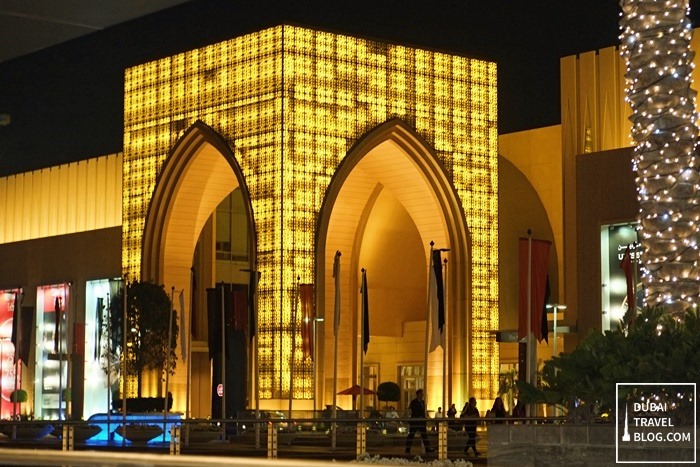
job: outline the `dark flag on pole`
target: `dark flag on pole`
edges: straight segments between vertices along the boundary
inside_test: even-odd
[[[435,248],[432,252],[430,274],[429,295],[428,300],[430,301],[431,309],[432,332],[431,337],[430,352],[434,351],[437,347],[442,345],[442,338],[445,321],[444,296],[444,290],[442,268],[441,251]]]
[[[98,360],[100,356],[100,351],[102,335],[103,319],[104,305],[104,301],[102,297],[98,297],[96,305],[96,313],[95,336],[94,355],[94,359]]]
[[[56,295],[54,303],[55,322],[54,339],[54,352],[59,353],[60,332],[61,320],[61,298]]]
[[[551,292],[550,287],[549,276],[547,276],[546,283],[545,294],[544,298],[542,315],[541,326],[541,332],[543,340],[548,343],[548,330],[549,332],[548,323],[548,319],[547,312],[546,308],[550,298]],[[555,308],[555,314],[557,311]]]
[[[21,315],[19,329],[19,350],[18,354],[21,361],[27,364],[30,358],[31,345],[31,338],[34,327],[35,308],[32,306],[21,306]]]
[[[257,289],[261,274],[259,271],[251,270],[249,273],[248,300],[249,315],[248,319],[249,333],[249,338],[251,342],[257,331],[257,320],[256,305]]]
[[[194,267],[190,267],[191,275],[191,286],[190,299],[191,303],[190,314],[190,331],[192,338],[196,340],[199,335],[197,331],[198,322],[197,319],[198,310],[197,301],[197,286],[196,275]]]
[[[20,360],[26,364],[29,360],[31,348],[30,344],[31,336],[34,324],[34,307],[28,306],[21,306],[20,292],[16,292],[15,297],[11,341],[15,347],[15,352],[14,363]]]
[[[341,298],[340,291],[340,258],[341,254],[340,251],[336,251],[333,267],[333,273],[335,292],[334,315],[334,335],[337,336],[340,324],[340,302]]]
[[[363,349],[365,354],[367,353],[368,345],[370,341],[370,333],[369,322],[367,284],[366,270],[362,268],[362,284],[361,288],[362,300],[363,324]]]
[[[628,310],[627,315],[629,323],[633,323],[636,312],[636,301],[633,277],[633,267],[631,258],[630,245],[628,245],[623,256],[620,267],[624,272],[626,280],[626,290]]]

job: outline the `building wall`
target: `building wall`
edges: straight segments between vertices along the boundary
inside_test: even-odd
[[[2,218],[0,225],[0,244],[16,242],[121,226],[122,162],[122,154],[114,154],[0,178],[0,211]]]
[[[578,194],[577,203],[577,243],[575,248],[578,266],[576,275],[578,295],[573,303],[578,311],[578,320],[579,338],[583,337],[589,329],[601,329],[601,259],[600,230],[602,225],[627,222],[635,219],[639,206],[636,196],[635,175],[631,169],[632,148],[621,148],[615,150],[579,155],[576,160]]]
[[[532,229],[534,238],[544,239],[553,241],[553,255],[557,257],[556,267],[558,279],[556,289],[562,293],[564,289],[564,270],[563,199],[563,185],[561,175],[562,171],[561,148],[561,125],[547,127],[508,134],[499,136],[499,154],[513,165],[525,178],[536,193],[535,197],[525,198],[506,193],[514,189],[510,184],[516,180],[504,180],[503,184],[499,183],[504,189],[500,192],[499,203],[503,207],[502,196],[509,196],[515,204],[512,208],[512,214],[521,214],[530,212],[530,207],[541,203],[544,208],[548,225],[541,223],[541,219],[534,213],[532,221],[528,223],[526,218],[521,225],[521,232],[513,232],[514,235],[526,236],[528,228]],[[501,268],[513,268],[517,276],[517,264],[512,263],[512,259],[501,260]],[[499,177],[503,177],[506,173],[499,165]],[[503,239],[504,230],[499,227],[499,238]],[[499,213],[501,218],[511,215],[507,213]],[[525,187],[516,187],[522,194]],[[517,242],[513,248],[517,253]],[[508,286],[502,283],[502,289]],[[529,209],[522,209],[527,205]],[[552,297],[557,298],[558,294]]]
[[[70,300],[66,311],[73,323],[85,323],[86,281],[118,277],[121,273],[121,227],[109,228],[9,243],[0,244],[0,290],[20,287],[24,290],[23,305],[36,307],[37,286],[70,283]],[[34,364],[23,367],[22,387],[28,391],[28,401],[34,401]],[[83,387],[74,385],[74,396],[78,402],[74,405],[74,410],[81,411]],[[35,347],[33,344],[29,362],[34,362]],[[77,365],[74,371],[82,371],[82,365]],[[81,373],[75,380],[82,381],[83,377]],[[31,406],[26,409],[31,412]]]
[[[577,185],[576,158],[579,154],[603,151],[629,146],[631,123],[626,119],[631,112],[624,99],[624,75],[626,67],[615,46],[596,51],[592,51],[562,58],[560,63],[561,77],[561,132],[562,148],[560,156],[562,160],[564,237],[565,246],[563,272],[565,277],[562,303],[576,303],[580,297],[577,260],[578,233],[577,226],[577,201],[582,197]],[[581,315],[580,325],[585,319],[577,307],[570,307],[567,311],[567,320],[574,321]],[[631,166],[622,169],[631,173]]]
[[[259,291],[259,393],[263,399],[286,399],[289,377],[299,377],[300,398],[310,399],[311,364],[301,361],[294,365],[295,376],[286,371],[293,352],[290,344],[299,324],[291,321],[294,278],[312,283],[317,265],[314,248],[316,221],[326,190],[338,166],[361,137],[393,118],[408,123],[431,146],[460,199],[471,237],[471,329],[470,358],[475,361],[473,373],[476,390],[486,398],[493,396],[497,379],[491,360],[497,360],[497,348],[488,341],[487,331],[498,316],[497,160],[496,67],[494,63],[283,25],[128,69],[125,74],[124,196],[123,269],[126,276],[137,277],[140,271],[145,216],[158,175],[182,134],[199,120],[218,133],[232,148],[249,192],[257,236],[257,263],[262,276]]]

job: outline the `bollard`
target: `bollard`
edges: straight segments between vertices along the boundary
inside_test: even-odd
[[[181,426],[172,425],[170,431],[171,438],[170,443],[170,455],[181,455]]]
[[[62,434],[62,451],[74,451],[74,426],[70,425],[63,425]]]
[[[448,431],[447,426],[448,425],[447,421],[441,421],[438,425],[438,460],[446,460],[448,456],[447,454],[448,450],[447,441],[447,435]]]
[[[270,422],[268,423],[267,438],[267,443],[268,459],[276,459],[278,452],[277,440],[278,432],[276,424]]]
[[[357,433],[356,452],[356,456],[359,457],[367,452],[367,442],[366,438],[367,434],[366,428],[364,423],[361,422],[357,424]]]

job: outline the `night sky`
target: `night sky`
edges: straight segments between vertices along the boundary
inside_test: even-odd
[[[0,128],[0,176],[122,151],[123,117],[123,72],[125,68],[285,22],[342,33],[449,52],[497,61],[498,66],[499,92],[499,134],[559,124],[559,57],[618,44],[620,6],[613,0],[430,0],[420,1],[367,0],[313,2],[303,1],[194,0],[179,6],[0,64],[0,113],[10,113],[12,124]],[[693,24],[697,26],[700,12],[692,10]],[[690,6],[700,10],[700,0],[693,0]]]

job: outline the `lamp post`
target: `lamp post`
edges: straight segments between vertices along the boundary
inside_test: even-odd
[[[553,313],[554,317],[553,318],[553,356],[557,356],[557,324],[558,314],[559,310],[563,310],[568,307],[564,304],[559,304],[555,303],[553,304],[547,304],[546,307],[548,309],[554,309]]]
[[[559,310],[564,310],[568,307],[564,304],[553,303],[555,304],[547,304],[546,307],[548,309],[553,309],[554,318],[553,319],[553,357],[557,356],[557,322],[558,314]],[[558,409],[555,405],[554,411],[554,415],[558,417]],[[556,366],[554,370],[556,376],[557,370]]]

